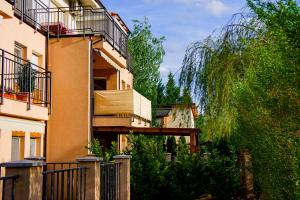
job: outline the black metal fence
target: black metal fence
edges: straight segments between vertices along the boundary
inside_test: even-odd
[[[90,34],[97,34],[103,36],[122,56],[127,57],[127,42],[128,38],[127,34],[114,19],[105,9],[97,9],[89,7],[84,7],[79,6],[75,7],[50,8],[49,12],[42,9],[36,11],[38,18],[45,19],[49,13],[49,30],[50,35],[59,37],[63,35]]]
[[[16,180],[17,180],[19,176],[18,175],[14,175],[12,176],[6,176],[0,177],[0,188],[2,191],[2,195],[1,199],[4,200],[14,200],[15,198],[15,186]],[[1,188],[2,186],[2,190]]]
[[[46,24],[48,23],[49,15],[42,15],[44,16],[37,15],[37,10],[41,11],[42,10],[46,13],[50,12],[49,11],[49,7],[39,0],[6,0],[9,2],[13,5],[15,15],[21,19],[19,20],[26,22],[37,30],[38,30],[42,31],[46,33],[48,30]]]
[[[22,101],[28,103],[28,107],[29,109],[31,104],[36,104],[47,107],[51,101],[51,73],[40,67],[30,62],[16,56],[4,50],[0,49],[0,90],[1,94],[0,103],[2,105],[4,97]]]
[[[120,163],[111,162],[109,163],[101,163],[100,166],[100,178],[101,186],[100,190],[101,196],[101,200],[119,200],[120,198]]]
[[[51,170],[43,171],[43,200],[48,200],[46,199],[54,200],[52,199],[61,200],[75,200],[73,199],[80,200],[86,200],[86,172],[87,168],[81,167],[75,167],[73,168],[62,169],[56,170]]]

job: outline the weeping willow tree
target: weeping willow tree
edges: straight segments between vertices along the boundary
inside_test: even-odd
[[[256,185],[256,189],[264,199],[300,199],[300,177],[299,158],[300,154],[299,131],[299,112],[299,83],[300,61],[299,46],[300,14],[299,5],[293,0],[271,1],[248,0],[250,11],[246,14],[235,14],[229,24],[225,26],[218,35],[212,35],[202,41],[193,43],[186,52],[180,77],[181,86],[194,93],[199,100],[204,117],[203,128],[206,138],[216,142],[223,140],[234,142],[238,148],[249,148],[253,157],[253,167]]]

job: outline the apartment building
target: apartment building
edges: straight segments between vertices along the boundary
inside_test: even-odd
[[[105,146],[109,146],[112,141],[118,142],[120,150],[126,146],[126,136],[121,136],[114,132],[102,133],[97,131],[97,127],[128,126],[126,127],[138,126],[149,127],[151,119],[151,102],[133,90],[133,77],[129,67],[127,47],[128,28],[118,14],[108,12],[101,2],[87,1],[81,1],[80,4],[71,5],[61,0],[52,0],[49,15],[49,69],[53,73],[52,86],[52,110],[48,126],[47,147],[47,161],[64,161],[73,160],[80,155],[87,155],[88,151],[86,147],[92,138],[98,138]]]
[[[47,32],[34,18],[33,12],[28,10],[29,7],[34,7],[43,10],[47,10],[47,5],[41,1],[27,1],[17,0],[13,2],[10,1],[0,0],[0,163],[10,161],[18,160],[30,157],[40,157],[44,155],[46,124],[49,118],[50,98],[50,88],[51,74],[47,68]]]
[[[117,13],[110,13],[100,1],[88,0],[77,1],[54,0],[20,0],[12,1],[0,0],[1,95],[0,116],[0,162],[2,162],[36,156],[44,156],[49,161],[71,161],[77,158],[88,154],[87,146],[92,138],[98,138],[105,145],[109,146],[112,141],[118,142],[120,150],[126,146],[126,136],[121,136],[113,132],[104,133],[96,130],[100,127],[149,127],[151,122],[151,102],[133,89],[133,76],[130,71],[129,58],[127,50],[127,44],[129,29]]]

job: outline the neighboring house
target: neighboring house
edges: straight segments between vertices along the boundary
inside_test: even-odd
[[[198,116],[198,114],[197,107],[193,104],[189,105],[177,104],[173,104],[171,105],[163,105],[158,108],[156,114],[156,123],[159,127],[164,128],[195,128],[195,121]],[[186,137],[187,142],[188,144],[190,140],[189,137]]]
[[[24,13],[24,10],[32,5],[38,6],[41,12],[46,11],[47,7],[43,2],[29,1],[25,4],[20,0],[15,0],[14,10],[11,1],[0,0],[0,163],[3,162],[18,160],[28,157],[40,157],[44,155],[44,143],[46,128],[46,123],[49,118],[48,114],[50,105],[49,95],[51,75],[47,68],[47,49],[46,45],[47,39],[47,35],[44,28],[33,20],[33,13],[28,11]]]
[[[120,150],[126,146],[126,137],[110,132],[105,134],[96,130],[97,128],[106,126],[113,127],[149,127],[151,122],[151,102],[137,92],[133,90],[133,78],[128,62],[129,56],[127,50],[128,28],[118,14],[108,12],[101,2],[92,0],[81,1],[81,6],[73,2],[71,6],[66,0],[41,1],[37,0],[17,0],[13,2],[4,0],[0,0],[0,31],[0,47],[4,50],[4,63],[0,62],[2,69],[1,73],[3,101],[0,107],[0,162],[32,156],[46,156],[47,161],[71,161],[80,156],[88,155],[88,151],[86,147],[92,138],[98,138],[108,146],[113,141],[118,142]],[[28,84],[27,89],[34,85],[30,91],[26,91],[32,101],[17,101],[15,97],[7,98],[10,89],[15,96],[21,93],[22,82],[18,79]],[[34,70],[36,71],[36,78],[23,75],[23,79],[17,78],[24,67],[30,69],[27,74]],[[26,65],[28,59],[33,63],[31,68]],[[44,150],[44,137],[48,147]]]

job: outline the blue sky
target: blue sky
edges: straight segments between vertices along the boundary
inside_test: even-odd
[[[142,20],[145,16],[149,19],[154,35],[158,37],[165,36],[166,40],[164,46],[166,53],[163,64],[162,64],[160,69],[163,80],[165,81],[167,76],[170,71],[174,73],[178,77],[181,64],[184,56],[185,50],[192,42],[198,41],[203,39],[210,35],[213,31],[217,31],[230,20],[232,14],[240,11],[246,4],[246,0],[101,0],[108,10],[119,13],[130,29],[133,25],[132,20],[135,19]]]

